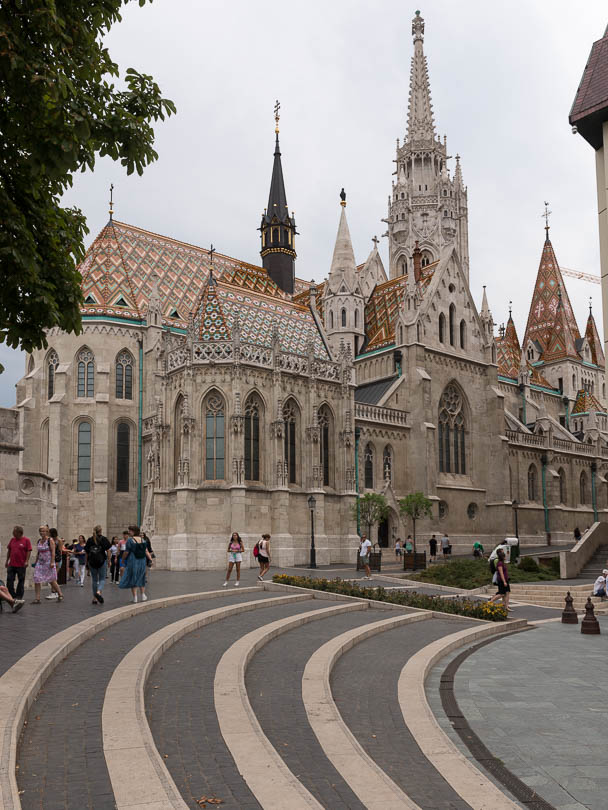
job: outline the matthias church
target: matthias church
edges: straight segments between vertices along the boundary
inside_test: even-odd
[[[412,531],[399,514],[398,499],[421,490],[433,502],[433,517],[419,525],[419,538],[448,531],[454,547],[469,550],[476,538],[489,545],[513,531],[515,508],[522,542],[568,541],[575,526],[583,528],[608,513],[608,422],[602,345],[591,311],[583,331],[577,325],[547,226],[538,264],[518,271],[537,275],[525,332],[519,337],[511,317],[497,329],[485,292],[478,307],[469,288],[468,193],[459,156],[452,160],[436,131],[424,44],[425,22],[417,11],[412,23],[413,46],[406,136],[397,142],[392,182],[386,155],[388,206],[384,214],[390,261],[385,268],[375,241],[368,257],[355,257],[351,241],[346,194],[336,203],[337,232],[331,265],[322,284],[298,278],[296,222],[288,207],[277,124],[269,198],[259,225],[261,267],[159,234],[110,218],[81,263],[83,332],[77,336],[50,330],[47,349],[29,354],[13,408],[0,411],[0,522],[5,536],[16,520],[32,535],[42,519],[70,539],[100,523],[107,535],[118,534],[128,523],[141,523],[152,538],[159,566],[177,570],[224,567],[227,537],[238,530],[249,549],[263,530],[272,534],[274,564],[284,566],[306,563],[310,546],[309,496],[314,498],[317,563],[352,562],[358,538],[353,505],[364,492],[383,492],[391,509],[388,518],[373,530],[373,540],[387,547]]]

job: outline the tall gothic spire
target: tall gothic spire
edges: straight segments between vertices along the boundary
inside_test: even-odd
[[[273,168],[267,209],[263,212],[261,225],[259,229],[261,233],[261,255],[264,267],[274,282],[284,291],[291,294],[294,292],[295,275],[294,264],[296,256],[295,247],[296,226],[293,211],[290,217],[288,209],[282,167],[279,140],[279,101],[275,106],[275,147]]]
[[[353,291],[356,284],[356,263],[348,224],[346,216],[346,195],[342,188],[341,197],[341,211],[339,224],[328,282],[329,288],[336,292],[344,280],[350,293]]]
[[[414,53],[411,62],[408,120],[407,142],[435,141],[435,130],[432,107],[427,61],[423,49],[425,22],[417,10],[412,22],[412,32],[414,44]]]

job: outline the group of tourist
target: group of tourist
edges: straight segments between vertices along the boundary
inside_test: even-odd
[[[240,586],[240,578],[241,566],[245,549],[243,542],[238,532],[234,532],[229,540],[227,549],[228,557],[228,564],[223,588],[227,586],[234,568],[236,569],[235,587]],[[264,581],[264,577],[270,567],[270,534],[266,533],[261,536],[261,539],[253,546],[253,554],[259,565],[259,570],[258,581]]]
[[[41,604],[41,585],[49,585],[51,592],[45,599],[63,602],[64,595],[58,581],[61,568],[66,565],[66,582],[74,581],[83,588],[86,575],[91,576],[92,604],[104,604],[103,592],[108,570],[112,584],[118,584],[119,588],[131,590],[132,602],[147,601],[145,590],[148,567],[152,567],[154,555],[149,538],[134,524],[124,531],[121,538],[114,536],[111,541],[103,534],[101,525],[97,525],[88,539],[81,535],[70,543],[58,536],[57,529],[44,525],[40,526],[34,561],[30,563],[33,550],[31,541],[26,537],[22,526],[16,525],[13,530],[13,535],[7,546],[6,562],[7,578],[6,585],[0,578],[0,600],[9,604],[13,612],[17,612],[25,605],[24,594],[27,565],[33,566],[34,598],[31,604]]]

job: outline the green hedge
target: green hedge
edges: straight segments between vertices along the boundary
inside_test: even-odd
[[[407,575],[407,579],[431,584],[435,584],[466,589],[472,589],[483,586],[491,585],[492,575],[489,570],[489,561],[485,559],[461,559],[457,557],[452,560],[431,565],[425,570]],[[531,571],[526,570],[522,565],[508,565],[510,584],[553,580],[559,577],[559,568],[555,569],[544,565]],[[524,566],[530,565],[524,561],[530,559],[525,557],[521,560]]]
[[[409,591],[392,591],[388,592],[382,587],[362,587],[355,583],[338,579],[316,579],[308,577],[277,574],[273,576],[273,582],[282,584],[368,599],[394,604],[458,615],[491,621],[503,621],[507,619],[507,613],[504,606],[486,602],[476,602],[466,598],[445,599]]]

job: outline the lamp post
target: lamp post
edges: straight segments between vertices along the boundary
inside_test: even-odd
[[[516,554],[515,559],[518,560],[520,552],[519,543],[518,518],[518,511],[519,503],[515,498],[512,502],[512,506],[514,513],[515,527],[514,532],[516,537],[518,541],[516,548]]]
[[[308,506],[310,511],[311,523],[311,534],[310,557],[310,562],[309,567],[312,569],[316,569],[316,554],[314,534],[314,514],[316,506],[316,500],[313,495],[310,495],[308,499]]]

